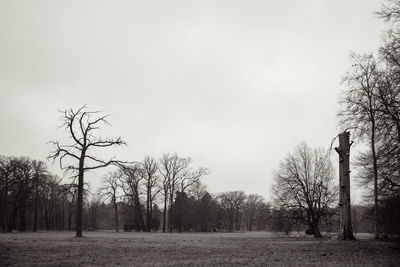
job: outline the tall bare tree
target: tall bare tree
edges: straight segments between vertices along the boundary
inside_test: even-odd
[[[173,154],[163,154],[159,162],[159,171],[163,179],[164,206],[163,219],[163,231],[164,233],[166,228],[167,214],[167,210],[169,211],[168,215],[168,219],[173,218],[173,211],[171,208],[174,203],[174,199],[176,191],[179,190],[183,194],[187,188],[199,181],[201,177],[208,174],[210,172],[205,168],[200,168],[194,171],[191,166],[192,162],[191,158],[180,157],[175,153]],[[169,232],[172,232],[172,224],[169,224]],[[169,204],[169,207],[166,205]]]
[[[331,207],[337,196],[337,189],[333,184],[333,167],[326,153],[320,149],[313,150],[304,143],[295,148],[294,154],[289,154],[280,164],[280,166],[274,178],[273,191],[275,205],[282,210],[289,213],[291,218],[308,226],[310,231],[316,237],[321,237],[319,226],[323,219],[331,216]]]
[[[121,187],[125,195],[134,207],[134,211],[135,229],[137,231],[144,231],[145,227],[142,210],[142,206],[140,198],[141,192],[141,184],[143,179],[142,172],[142,166],[138,163],[133,164],[125,165],[120,167],[121,175],[119,177],[121,183]]]
[[[379,238],[378,221],[378,175],[377,154],[376,147],[378,142],[377,135],[379,128],[379,119],[380,113],[378,112],[379,106],[378,96],[380,82],[382,75],[374,58],[372,55],[360,55],[352,53],[352,59],[353,63],[352,66],[344,78],[344,82],[347,84],[347,89],[343,91],[340,101],[341,105],[341,110],[338,115],[340,116],[342,124],[349,128],[355,129],[356,137],[362,139],[367,138],[370,145],[373,166],[374,182],[374,206],[375,228],[375,237]]]
[[[188,160],[184,158],[180,158],[176,153],[174,154],[163,154],[160,160],[160,164],[159,171],[163,179],[164,208],[163,215],[163,232],[167,231],[166,230],[167,222],[167,213],[169,219],[173,216],[171,208],[173,204],[174,198],[174,194],[177,187],[180,176],[183,170],[185,170],[189,164]],[[169,231],[172,232],[172,224],[168,223]],[[169,207],[166,205],[169,204]]]
[[[103,160],[95,156],[92,149],[99,148],[108,148],[114,146],[125,145],[126,143],[119,137],[115,139],[97,137],[97,132],[100,128],[100,125],[110,125],[107,119],[108,115],[103,116],[97,111],[88,111],[85,105],[77,110],[69,109],[61,112],[62,125],[70,138],[72,142],[68,144],[61,144],[57,141],[49,141],[55,147],[54,151],[50,153],[49,158],[54,160],[58,159],[60,168],[67,172],[71,172],[78,177],[77,212],[77,218],[76,237],[82,237],[82,222],[83,198],[84,174],[88,171],[106,167],[110,165],[121,163],[121,162],[113,159],[109,160]],[[70,159],[74,162],[68,162],[66,166],[63,164],[66,158]]]
[[[158,162],[153,158],[147,156],[144,160],[142,167],[142,175],[144,182],[146,194],[146,231],[150,232],[151,231],[153,215],[153,204],[156,197],[161,191],[161,185],[159,184],[158,167]]]

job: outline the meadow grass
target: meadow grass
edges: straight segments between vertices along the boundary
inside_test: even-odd
[[[85,232],[83,238],[75,238],[73,232],[49,232],[0,234],[0,266],[150,266],[400,266],[400,247],[397,243],[377,241],[371,239],[361,238],[357,241],[344,242],[338,241],[334,238],[323,238],[319,239],[295,236],[287,237],[266,232],[222,233],[147,233],[122,232],[116,233],[111,232]]]

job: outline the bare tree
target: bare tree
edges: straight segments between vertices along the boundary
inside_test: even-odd
[[[218,203],[223,213],[225,228],[229,231],[238,231],[240,230],[243,211],[245,201],[246,197],[245,193],[242,191],[231,191],[233,192],[228,192],[220,194],[217,199],[218,199]]]
[[[275,205],[286,212],[289,212],[292,218],[308,226],[310,231],[316,237],[320,237],[319,225],[323,219],[331,216],[331,206],[337,196],[337,188],[333,186],[333,167],[326,153],[320,149],[311,150],[304,142],[298,146],[293,154],[290,154],[282,161],[274,179],[273,190]]]
[[[39,200],[39,188],[43,181],[45,177],[48,173],[47,168],[44,162],[40,161],[34,161],[36,160],[32,161],[32,165],[34,172],[34,192],[33,201],[34,209],[33,230],[34,232],[37,231],[38,225],[38,220]]]
[[[180,158],[176,153],[172,155],[168,154],[163,154],[160,160],[160,166],[159,171],[163,179],[164,206],[163,217],[163,232],[167,231],[166,230],[167,214],[167,210],[170,210],[168,214],[169,219],[173,216],[171,208],[173,204],[174,200],[174,194],[179,182],[180,176],[183,170],[187,168],[189,164],[188,159],[184,158]],[[172,232],[172,224],[168,223],[169,231]],[[169,204],[169,207],[166,205]]]
[[[167,223],[167,209],[169,192],[171,176],[172,168],[171,162],[170,162],[168,154],[163,154],[161,158],[159,160],[159,172],[162,177],[162,183],[163,203],[163,221],[162,230],[165,234],[166,231]]]
[[[183,194],[187,188],[199,181],[201,177],[209,173],[209,171],[205,168],[200,168],[193,171],[191,167],[192,159],[190,158],[179,157],[176,153],[173,154],[163,154],[159,162],[159,171],[163,179],[164,206],[163,219],[163,231],[164,233],[166,228],[167,214],[167,209],[169,209],[168,218],[169,219],[173,217],[173,211],[171,208],[174,202],[174,197],[177,190],[179,190]],[[172,224],[169,224],[169,231],[172,232]],[[169,207],[167,208],[167,203],[169,204]]]
[[[343,93],[340,102],[342,106],[341,110],[338,115],[341,117],[341,123],[349,128],[355,129],[356,137],[362,138],[366,137],[369,142],[373,160],[374,186],[375,230],[375,237],[379,238],[378,221],[378,171],[376,145],[377,145],[377,133],[379,129],[379,102],[377,96],[382,74],[378,69],[377,63],[372,55],[364,55],[352,54],[353,65],[344,78],[344,82],[346,82],[348,87]]]
[[[61,127],[64,127],[73,143],[63,145],[56,141],[51,141],[55,149],[48,157],[54,160],[59,159],[60,168],[67,172],[71,172],[78,177],[77,213],[77,218],[76,237],[82,237],[82,222],[83,200],[83,196],[84,176],[85,172],[105,167],[113,164],[117,164],[122,162],[113,159],[109,160],[102,160],[95,156],[91,149],[100,148],[106,148],[114,146],[125,145],[126,143],[119,137],[115,139],[103,138],[96,137],[96,133],[100,128],[100,124],[110,125],[107,119],[108,115],[104,116],[100,116],[98,111],[87,111],[86,105],[76,110],[71,109],[62,111],[61,121],[63,122]],[[63,163],[66,158],[72,159],[75,163],[69,163],[66,167]]]
[[[99,189],[101,196],[102,196],[106,199],[110,198],[114,208],[115,222],[115,228],[116,232],[119,232],[118,208],[117,200],[118,198],[118,190],[120,186],[119,181],[121,173],[122,172],[116,171],[112,172],[111,172],[103,178],[103,186]]]
[[[143,180],[141,164],[135,163],[136,164],[124,165],[120,167],[121,174],[119,177],[123,191],[125,195],[133,205],[134,207],[135,231],[140,231],[145,230],[145,228],[140,197],[141,192],[140,191],[141,181]]]
[[[251,194],[246,197],[246,199],[244,205],[244,213],[246,218],[246,222],[247,230],[252,231],[253,227],[254,223],[255,225],[257,212],[259,209],[263,207],[264,202],[264,198],[260,195],[255,194]]]
[[[257,207],[256,212],[255,219],[256,223],[256,227],[257,231],[265,230],[270,229],[271,217],[271,207],[270,203],[264,201]]]
[[[186,166],[182,171],[178,179],[180,192],[183,193],[190,187],[195,184],[199,182],[201,177],[202,177],[209,174],[210,173],[208,169],[203,167],[198,168],[197,170],[193,170],[190,166],[191,162],[192,164],[192,159],[190,158],[186,158],[187,161]]]
[[[47,174],[46,179],[42,180],[40,187],[38,191],[38,195],[40,207],[41,216],[44,221],[46,230],[52,230],[54,226],[55,214],[57,213],[56,208],[57,210],[57,203],[60,197],[60,187],[59,187],[61,180],[58,176],[48,175]]]
[[[161,187],[159,183],[158,168],[158,162],[153,158],[149,157],[145,157],[142,168],[142,175],[144,182],[146,193],[146,231],[150,232],[151,231],[153,215],[153,204],[156,197],[161,191]]]
[[[0,156],[0,181],[1,197],[0,195],[1,212],[2,216],[0,216],[2,233],[8,231],[8,227],[9,209],[10,197],[9,193],[12,186],[12,179],[13,179],[12,175],[15,171],[16,165],[15,163],[16,159],[7,157]]]
[[[17,227],[20,231],[26,231],[27,217],[26,219],[27,211],[27,205],[29,204],[30,196],[33,190],[33,170],[31,160],[28,158],[22,157],[20,158],[13,158],[8,162],[9,166],[5,168],[12,171],[7,178],[6,176],[7,195],[5,199],[6,209],[6,213],[7,217],[5,219],[7,223],[6,228],[8,232],[12,231],[18,218],[19,223]]]

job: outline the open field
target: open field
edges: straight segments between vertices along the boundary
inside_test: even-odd
[[[261,232],[243,233],[140,233],[88,232],[84,233],[85,237],[80,239],[74,238],[74,232],[41,232],[37,233],[22,233],[0,234],[0,266],[166,266],[209,266],[213,265],[224,266],[241,265],[264,266],[375,266],[400,266],[400,244],[363,239],[353,242],[340,242],[329,238],[318,239],[303,237],[279,237],[270,233]]]

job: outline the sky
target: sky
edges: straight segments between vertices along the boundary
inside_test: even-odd
[[[193,158],[193,165],[210,168],[211,174],[202,179],[212,193],[236,190],[260,194],[270,199],[273,174],[284,157],[303,141],[314,147],[328,148],[332,140],[341,130],[336,116],[338,97],[343,87],[341,80],[350,64],[349,52],[370,53],[378,49],[385,24],[372,13],[381,8],[381,0],[354,0],[324,1],[320,0],[210,1],[61,1],[53,0],[39,1],[1,0],[0,8],[0,155],[25,156],[46,161],[52,146],[46,143],[50,140],[65,140],[67,133],[60,129],[59,110],[87,105],[91,110],[100,110],[110,115],[109,120],[112,126],[103,128],[102,136],[121,136],[129,146],[97,152],[98,156],[104,158],[115,156],[121,160],[140,161],[147,155],[157,158],[167,152]],[[91,172],[87,177],[93,188],[97,187],[101,178],[108,170]],[[51,171],[62,176],[59,166],[48,161]]]

